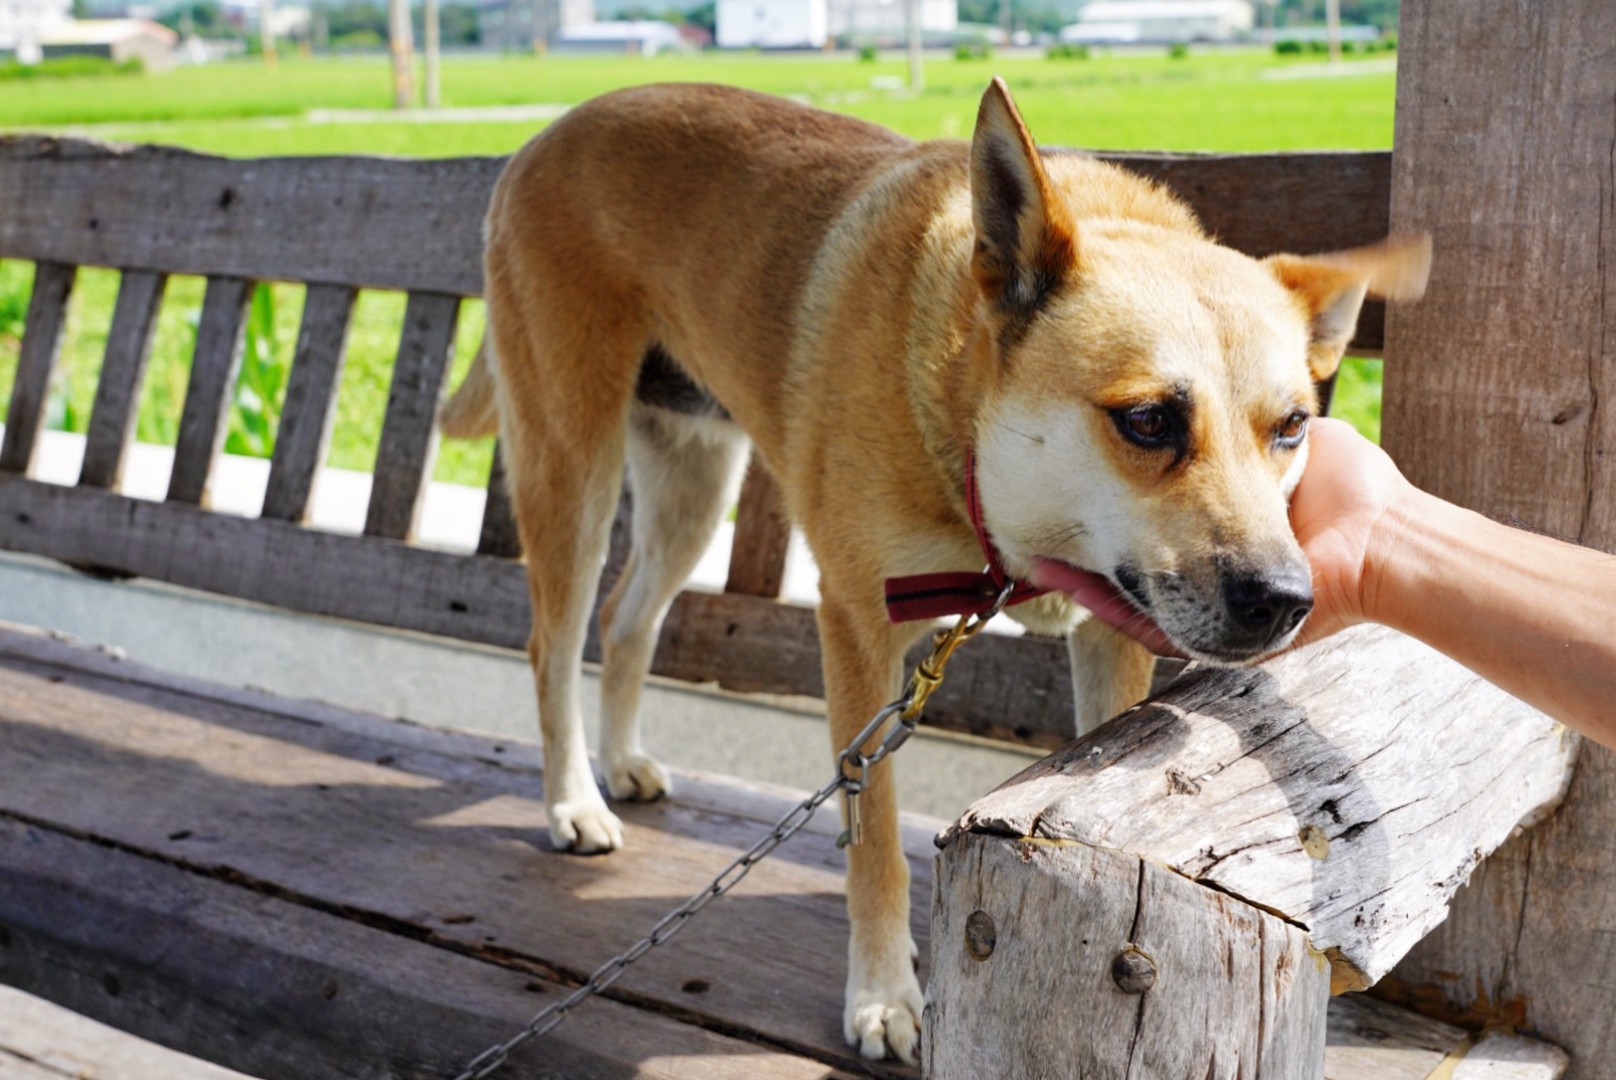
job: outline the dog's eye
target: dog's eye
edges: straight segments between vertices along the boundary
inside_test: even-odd
[[[1119,430],[1127,439],[1142,447],[1153,449],[1175,446],[1182,442],[1183,426],[1179,415],[1168,407],[1158,404],[1149,404],[1113,410],[1112,415]]]
[[[1306,432],[1311,416],[1305,409],[1295,409],[1275,428],[1275,443],[1282,448],[1294,448],[1300,444]]]

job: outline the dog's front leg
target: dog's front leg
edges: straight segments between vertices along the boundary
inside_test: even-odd
[[[844,1035],[865,1057],[877,1059],[890,1055],[913,1064],[917,1058],[923,998],[915,967],[918,954],[909,929],[909,872],[900,840],[895,789],[889,761],[871,767],[868,784],[858,798],[863,836],[861,844],[848,847],[847,899],[851,928],[844,1020]],[[868,612],[825,600],[818,611],[833,748],[838,753],[849,744],[882,706],[896,697],[901,689],[903,652],[912,635],[889,627],[879,608]]]

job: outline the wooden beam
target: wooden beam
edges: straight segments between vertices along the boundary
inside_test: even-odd
[[[1122,850],[1307,928],[1312,947],[1330,957],[1333,990],[1361,990],[1378,980],[1446,916],[1448,902],[1481,860],[1523,825],[1540,820],[1558,804],[1570,777],[1577,743],[1561,726],[1426,647],[1385,628],[1365,626],[1252,669],[1207,669],[1187,675],[1167,690],[1016,777],[969,808],[956,830]]]
[[[418,161],[356,157],[225,159],[167,147],[125,147],[47,136],[4,136],[0,138],[0,187],[14,206],[28,206],[29,212],[0,215],[0,257],[183,273],[475,295],[481,294],[482,220],[504,157],[481,157]],[[421,237],[431,236],[431,258],[420,258]]]
[[[64,487],[0,475],[0,549],[23,551],[117,574],[140,576],[286,608],[524,650],[531,623],[524,567],[515,561],[438,551],[373,537],[354,537],[303,528],[290,522],[211,513],[186,504],[148,502],[93,489]],[[814,610],[757,597],[687,591],[674,601],[651,668],[656,674],[748,692],[822,697],[823,690]],[[952,661],[948,680],[932,699],[925,718],[930,725],[1045,745],[1059,745],[1073,729],[1070,681],[1064,642],[984,634]],[[599,641],[592,622],[585,657],[599,660]]]
[[[1394,227],[1431,231],[1436,254],[1425,300],[1398,309],[1390,319],[1384,412],[1384,444],[1416,483],[1449,500],[1602,548],[1616,548],[1616,320],[1616,69],[1608,52],[1616,34],[1616,5],[1596,0],[1520,5],[1425,0],[1403,5],[1392,214]],[[1616,1078],[1616,845],[1616,752],[1588,745],[1560,811],[1483,864],[1445,922],[1386,982],[1384,993],[1459,1020],[1531,1028],[1571,1052],[1573,1078]]]
[[[410,161],[352,157],[228,160],[165,147],[116,148],[88,141],[41,136],[0,136],[0,187],[30,211],[0,218],[0,256],[79,264],[475,295],[482,292],[481,224],[503,157]],[[1257,256],[1281,250],[1323,251],[1370,242],[1384,236],[1390,159],[1384,152],[1221,155],[1103,153],[1102,157],[1163,182],[1188,201],[1220,241]],[[1380,342],[1380,307],[1371,305],[1361,322],[1357,348],[1374,350]],[[433,236],[433,258],[415,258],[421,235]]]

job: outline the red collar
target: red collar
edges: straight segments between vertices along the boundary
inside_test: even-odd
[[[1011,578],[1005,570],[983,522],[977,483],[974,451],[967,445],[964,454],[965,493],[969,517],[987,564],[983,573],[945,572],[888,578],[884,584],[889,621],[897,623],[949,616],[980,614],[990,609]],[[1005,606],[1012,606],[1038,597],[1049,591],[1017,581]]]

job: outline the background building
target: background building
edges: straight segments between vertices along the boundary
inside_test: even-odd
[[[41,34],[39,44],[44,59],[81,55],[102,57],[120,63],[138,59],[147,71],[166,71],[174,65],[179,37],[174,31],[148,19],[93,19],[89,20],[70,20],[53,25]]]
[[[832,42],[855,44],[897,44],[906,39],[907,27],[904,0],[717,0],[717,44],[726,48],[821,48]],[[958,0],[917,0],[923,36],[949,36],[959,27]]]
[[[43,34],[70,21],[72,0],[0,0],[0,53],[10,54],[25,62],[37,62],[41,57],[40,42]]]
[[[1250,35],[1255,24],[1255,9],[1250,0],[1095,0],[1081,9],[1076,23],[1062,29],[1059,36],[1063,42],[1089,44],[1224,42],[1239,40]]]
[[[478,22],[482,47],[503,51],[530,51],[548,46],[560,32],[595,23],[596,16],[594,0],[487,0],[479,6]]]

